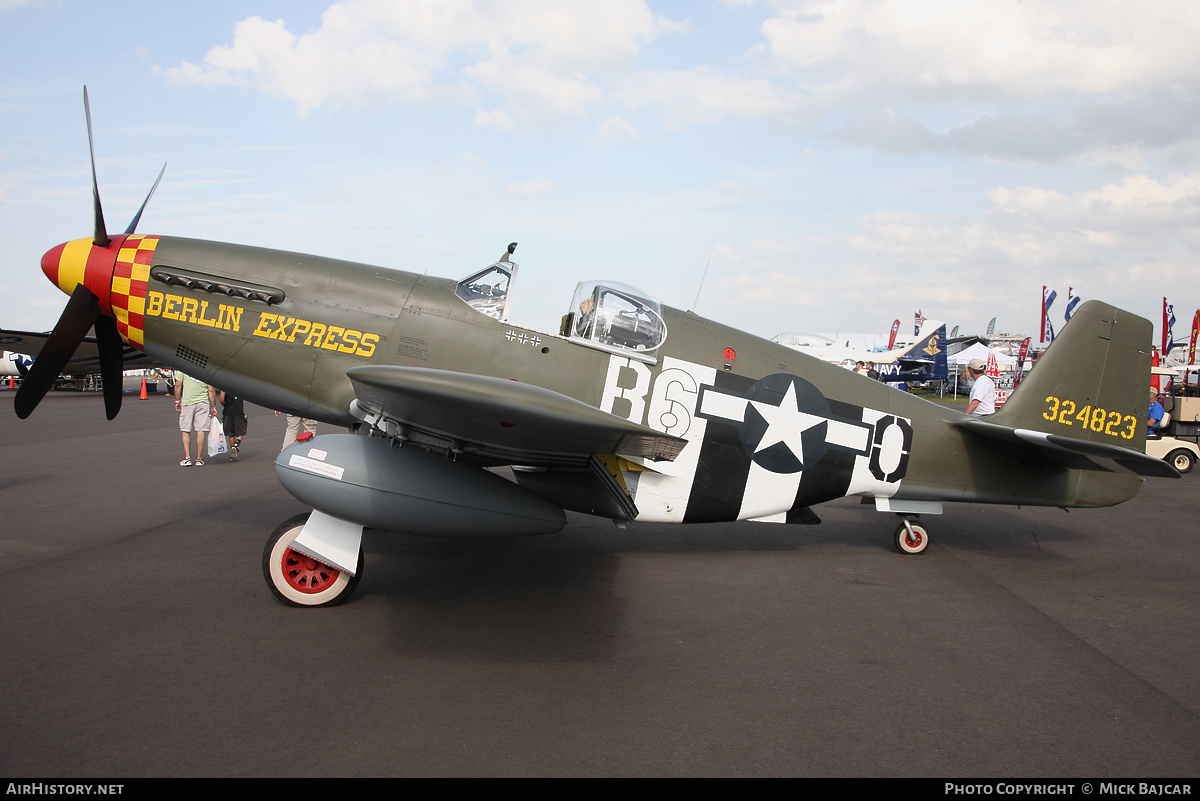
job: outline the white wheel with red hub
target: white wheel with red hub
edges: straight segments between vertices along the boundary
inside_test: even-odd
[[[355,575],[351,575],[291,548],[291,545],[301,532],[310,514],[304,513],[289,519],[276,528],[267,542],[263,554],[263,572],[269,587],[279,600],[288,605],[302,607],[315,607],[332,606],[342,602],[353,592],[362,574],[363,553],[360,547]]]
[[[924,552],[929,542],[929,537],[925,528],[914,521],[908,521],[907,525],[903,521],[896,530],[894,542],[897,549],[904,554],[920,554]]]

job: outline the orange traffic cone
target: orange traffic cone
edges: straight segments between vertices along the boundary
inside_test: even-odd
[[[142,400],[147,400],[147,393],[146,382],[145,378],[142,378],[139,399]]]
[[[15,380],[14,378],[10,376],[9,383],[9,389],[15,389]]]

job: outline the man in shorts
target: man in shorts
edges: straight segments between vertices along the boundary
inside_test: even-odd
[[[175,395],[184,452],[184,459],[180,462],[181,466],[203,466],[205,438],[215,411],[216,397],[214,388],[180,371],[175,371]],[[192,431],[196,434],[196,458],[192,460],[190,448]]]

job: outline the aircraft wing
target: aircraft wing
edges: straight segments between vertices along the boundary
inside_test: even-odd
[[[450,442],[427,443],[454,448],[503,463],[531,465],[586,461],[592,454],[610,454],[654,460],[674,460],[687,441],[629,421],[562,394],[536,386],[509,380],[419,367],[364,365],[346,371],[356,391],[358,410]]]
[[[64,375],[82,376],[101,373],[98,345],[94,336],[87,336],[78,346],[74,354],[62,371]],[[25,355],[36,358],[49,337],[49,333],[40,333],[0,330],[0,349]],[[123,343],[124,369],[128,370],[168,366],[147,356],[142,351]]]
[[[1030,447],[1044,458],[1067,468],[1136,474],[1151,477],[1178,478],[1179,474],[1171,465],[1144,453],[1112,444],[1090,441],[1026,429],[1008,427],[976,419],[954,423],[959,427],[991,440]]]

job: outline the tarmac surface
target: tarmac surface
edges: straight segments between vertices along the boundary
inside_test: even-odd
[[[731,775],[1003,777],[1190,777],[1200,770],[1200,563],[1196,543],[1199,469],[1179,480],[1150,480],[1136,499],[1112,510],[1074,510],[948,505],[946,515],[925,518],[933,543],[922,557],[901,556],[890,542],[895,519],[848,500],[819,507],[822,525],[718,524],[697,526],[635,525],[621,532],[609,522],[572,514],[564,532],[541,538],[442,540],[367,532],[364,577],[350,601],[333,609],[297,610],[277,603],[262,578],[261,549],[276,524],[305,509],[281,489],[272,471],[285,421],[253,407],[242,460],[184,468],[173,406],[164,396],[127,397],[119,418],[107,423],[97,393],[53,392],[25,422],[15,418],[5,389],[0,392],[0,512],[0,775],[8,777],[551,775]]]

